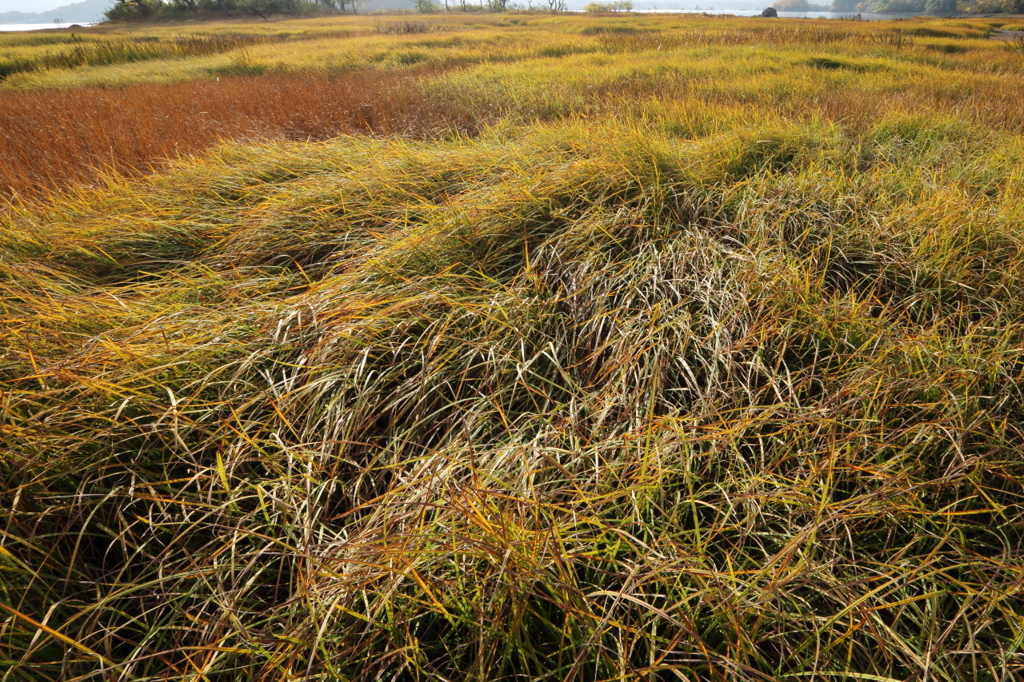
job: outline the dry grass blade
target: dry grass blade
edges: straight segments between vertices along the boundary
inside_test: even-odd
[[[793,74],[781,85],[766,78],[756,55],[764,23],[750,23],[738,49],[712,42],[662,58],[640,38],[612,65],[590,18],[542,18],[570,37],[559,43],[525,44],[521,62],[379,80],[365,73],[233,80],[221,93],[245,122],[243,87],[293,103],[305,86],[312,114],[354,100],[357,85],[404,103],[357,130],[406,134],[221,144],[151,175],[11,202],[0,217],[0,640],[0,669],[8,679],[257,680],[792,680],[815,679],[1007,681],[1024,675],[1024,430],[1024,145],[1002,72],[965,84],[970,53],[891,45],[819,33],[778,47]],[[747,74],[728,83],[685,74],[679,65]],[[281,115],[280,134],[324,129]],[[173,104],[177,86],[142,90]],[[906,84],[924,72],[944,74],[943,83]],[[216,84],[190,86],[214,99]],[[386,40],[436,40],[397,33]]]

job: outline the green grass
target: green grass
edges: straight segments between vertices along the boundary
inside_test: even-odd
[[[1012,680],[1024,673],[1024,432],[1024,150],[1013,52],[961,41],[991,58],[817,31],[773,48],[721,19],[728,33],[659,50],[644,17],[607,20],[643,30],[582,33],[600,20],[524,15],[586,46],[561,55],[535,56],[554,43],[508,35],[506,54],[535,54],[439,73],[416,84],[430,101],[458,102],[487,124],[471,135],[344,137],[321,142],[229,142],[140,179],[106,175],[102,183],[9,202],[0,218],[0,500],[0,670],[12,680]],[[394,56],[438,35],[373,34]]]

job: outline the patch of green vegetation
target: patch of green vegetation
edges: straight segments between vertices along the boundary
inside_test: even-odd
[[[823,57],[811,57],[806,63],[815,68],[826,70],[848,70],[859,71],[864,70],[864,67],[856,64],[831,58]]]
[[[952,43],[931,43],[926,45],[927,49],[946,54],[959,54],[968,52],[971,48],[968,46],[962,44]]]

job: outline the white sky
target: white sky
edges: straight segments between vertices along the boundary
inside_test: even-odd
[[[729,9],[759,9],[769,5],[775,0],[633,0],[634,7],[638,10],[650,9],[654,7],[668,9],[687,9],[697,6],[704,8]],[[31,12],[41,12],[82,1],[80,0],[0,0],[0,12],[12,11]],[[588,0],[581,0],[577,2],[570,0],[570,5],[574,7],[584,5]],[[817,0],[817,4],[830,4],[824,0]]]
[[[0,12],[14,11],[29,12],[41,12],[50,10],[76,2],[81,0],[0,0]]]

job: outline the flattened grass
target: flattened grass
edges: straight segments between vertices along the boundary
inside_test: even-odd
[[[1013,134],[973,131],[961,120],[892,115],[859,134],[828,124],[736,126],[696,143],[665,135],[657,126],[580,122],[491,131],[475,141],[411,142],[346,138],[319,144],[226,147],[159,176],[7,213],[4,273],[5,603],[13,612],[2,633],[7,672],[60,679],[107,670],[123,678],[454,679],[782,679],[797,676],[995,680],[1023,669],[1019,624],[1022,553],[1022,335],[1021,139]]]
[[[975,39],[987,22],[901,22],[896,25],[643,17],[599,19],[529,16],[423,19],[450,30],[366,36],[388,68],[117,90],[13,93],[9,99],[124,102],[145,91],[179,124],[137,138],[162,147],[140,160],[172,156],[174,139],[216,143],[193,107],[217,103],[227,136],[296,137],[300,142],[224,142],[142,178],[84,174],[68,189],[8,203],[0,218],[0,670],[10,679],[401,680],[1012,680],[1024,674],[1024,433],[1024,143],[1017,53]],[[128,138],[131,116],[147,110],[143,99],[111,109],[111,140]],[[388,134],[306,141],[348,130],[351,102],[380,117],[354,130]],[[416,74],[401,58],[416,52],[446,70]],[[267,64],[254,50],[217,59]],[[308,25],[334,29],[370,24],[348,19]],[[41,73],[44,80],[124,65]],[[328,40],[307,54],[330,54]]]

